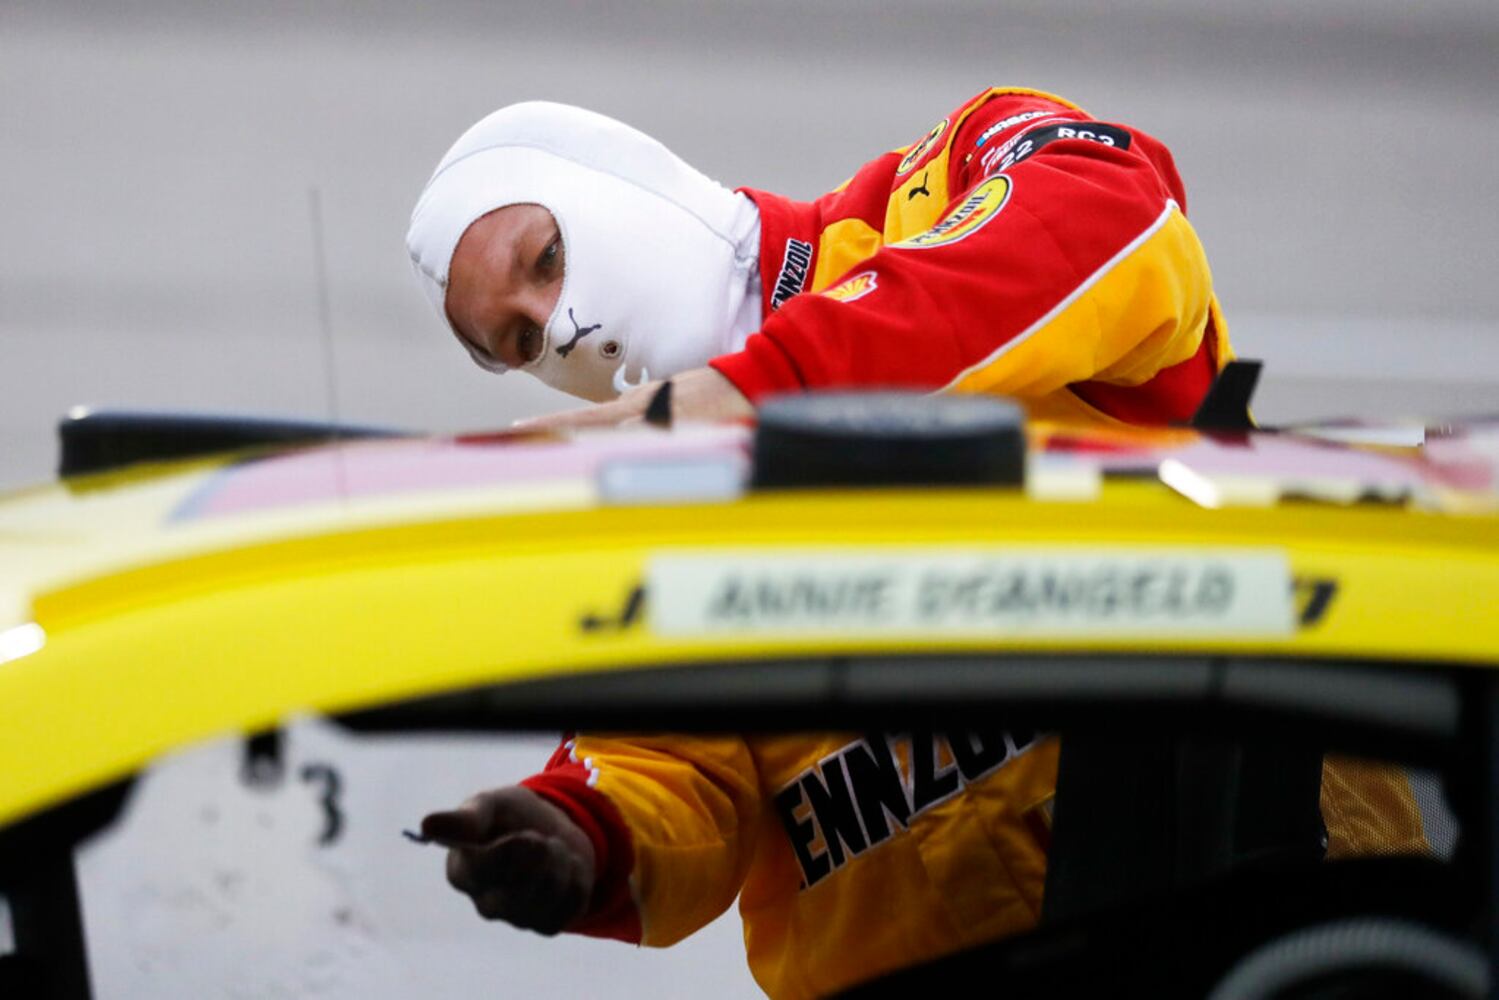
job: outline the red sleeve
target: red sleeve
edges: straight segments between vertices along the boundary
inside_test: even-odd
[[[798,294],[772,313],[742,351],[713,362],[752,402],[771,392],[811,387],[874,386],[999,392],[1036,397],[1096,377],[1135,385],[1191,355],[1202,342],[1211,290],[1204,257],[1181,212],[1183,193],[1169,155],[1155,139],[1121,126],[1092,122],[1083,112],[1060,105],[1017,117],[1013,105],[997,99],[971,113],[953,135],[949,156],[947,211],[930,230],[885,245],[819,294]]]
[[[617,808],[603,795],[590,786],[588,770],[571,755],[572,740],[567,738],[553,755],[542,772],[522,781],[521,785],[530,789],[560,808],[588,835],[595,851],[595,887],[589,911],[567,931],[639,944],[642,932],[639,915],[630,891],[629,878],[634,863],[632,842],[629,830]]]

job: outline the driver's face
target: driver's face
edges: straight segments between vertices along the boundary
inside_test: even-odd
[[[462,236],[451,260],[444,308],[459,335],[488,356],[513,368],[536,359],[542,348],[542,331],[557,306],[564,272],[564,250],[557,222],[546,208],[535,204],[516,204],[494,210],[473,223]]]

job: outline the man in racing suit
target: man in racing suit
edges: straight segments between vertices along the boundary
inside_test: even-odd
[[[1001,394],[1022,400],[1033,417],[1094,424],[1179,422],[1189,418],[1231,352],[1203,250],[1185,215],[1185,193],[1167,148],[1139,130],[1097,121],[1061,98],[1028,89],[986,90],[945,116],[916,142],[878,157],[833,191],[809,203],[749,189],[759,232],[727,208],[715,230],[740,264],[751,244],[759,270],[713,314],[743,316],[743,295],[759,299],[751,324],[670,365],[641,353],[651,345],[620,316],[564,287],[543,303],[532,341],[500,331],[491,301],[470,308],[459,236],[485,202],[470,204],[434,239],[420,202],[409,241],[419,270],[445,317],[481,365],[526,368],[601,405],[545,421],[554,426],[611,423],[640,414],[663,376],[672,378],[677,416],[741,417],[769,393],[806,388],[869,385]],[[570,736],[539,775],[426,818],[423,833],[450,847],[448,878],[486,915],[550,933],[563,930],[653,945],[668,945],[711,921],[739,895],[749,963],[760,986],[775,997],[819,996],[885,971],[1030,928],[1040,913],[1057,744],[1021,733],[926,733],[794,737]],[[591,357],[578,350],[593,322],[624,333]],[[1357,818],[1364,800],[1349,791],[1336,813]],[[537,194],[568,239],[566,212]],[[582,367],[615,364],[614,384]],[[552,337],[552,322],[566,309],[569,322]]]
[[[680,413],[735,411],[779,390],[865,385],[1003,394],[1023,401],[1034,418],[1160,423],[1188,418],[1231,353],[1204,252],[1184,213],[1185,194],[1168,149],[1143,132],[1097,121],[1056,96],[1015,88],[987,90],[952,111],[914,144],[877,157],[832,192],[808,203],[757,190],[723,191],[660,148],[639,150],[626,135],[610,135],[538,167],[525,158],[541,146],[551,152],[571,134],[621,125],[557,105],[516,105],[489,116],[455,144],[418,203],[408,241],[423,286],[478,362],[497,369],[521,368],[577,396],[614,403],[578,415],[587,422],[611,422],[641,409],[651,387],[627,391],[630,384],[671,375]],[[461,281],[475,233],[474,214],[505,201],[534,201],[550,208],[565,236],[566,274],[533,321],[539,335],[511,349],[508,312],[470,301],[495,285],[493,266],[476,282]],[[750,261],[752,310],[743,291],[722,277]],[[629,201],[654,182],[656,196],[633,210]],[[578,189],[590,193],[584,206],[564,203]],[[626,293],[643,285],[652,295],[638,301]],[[647,160],[637,171],[604,166]],[[713,293],[686,300],[684,288]]]

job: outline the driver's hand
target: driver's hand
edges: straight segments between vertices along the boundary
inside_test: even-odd
[[[732,383],[715,369],[706,367],[686,371],[672,377],[671,416],[673,421],[724,422],[750,419],[755,415],[754,407]],[[548,431],[604,427],[641,422],[650,402],[662,385],[657,381],[629,389],[615,400],[569,411],[518,421],[513,425],[517,430]]]
[[[595,881],[595,854],[589,837],[559,808],[525,787],[511,786],[476,794],[456,809],[427,815],[420,826],[423,836],[448,848],[447,877],[452,886],[470,897],[481,917],[503,921],[550,936],[562,931],[587,911]]]

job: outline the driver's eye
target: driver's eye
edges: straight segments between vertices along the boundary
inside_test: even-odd
[[[560,232],[546,245],[537,261],[538,270],[551,275],[560,270],[563,263],[563,249]]]
[[[520,356],[522,365],[535,360],[540,354],[542,346],[542,331],[534,325],[528,325],[521,332],[516,340],[516,348]]]

